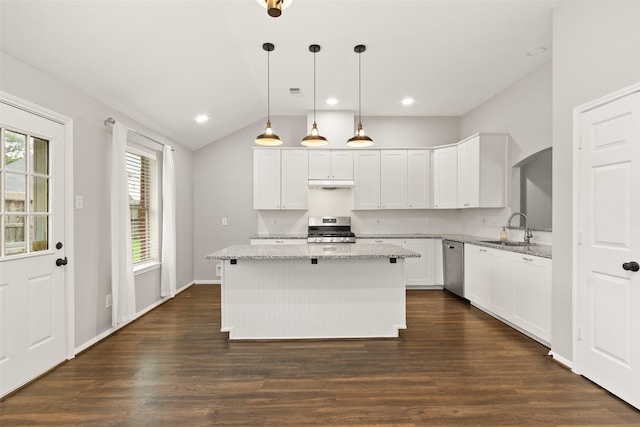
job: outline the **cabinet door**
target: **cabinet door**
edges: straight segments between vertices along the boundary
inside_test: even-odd
[[[512,264],[505,257],[505,252],[497,250],[488,250],[487,254],[491,257],[487,259],[487,263],[489,270],[487,292],[487,308],[492,312],[506,320],[511,320],[513,311],[513,301],[514,301],[512,280],[513,276],[512,272],[513,268]]]
[[[342,180],[354,180],[354,162],[353,151],[332,150],[331,153],[331,179]]]
[[[309,156],[309,172],[308,179],[326,180],[331,178],[331,150],[309,150],[308,154]]]
[[[487,300],[490,271],[490,263],[491,259],[487,252],[487,248],[477,246],[468,244],[465,244],[464,265],[465,287],[465,298],[477,305],[483,308],[487,308]]]
[[[458,146],[451,146],[434,150],[434,208],[457,208],[458,204],[457,195],[458,187],[457,166],[458,168],[457,160]]]
[[[511,260],[518,275],[513,279],[514,291],[514,308],[512,320],[518,326],[547,342],[551,342],[551,260],[539,257],[516,254],[512,254]]]
[[[255,149],[254,154],[254,209],[280,209],[281,205],[280,200],[281,189],[280,187],[281,183],[280,174],[281,163],[280,154],[281,150],[275,149]]]
[[[405,239],[402,246],[407,249],[421,254],[421,258],[408,258],[405,260],[406,278],[405,283],[407,288],[416,287],[433,286],[435,283],[435,239]]]
[[[369,210],[380,208],[380,150],[367,150],[354,153],[354,180],[355,184],[354,193],[354,209]]]
[[[294,210],[303,210],[307,209],[308,203],[308,150],[304,149],[297,149],[293,150],[282,150],[281,187],[281,209]]]
[[[385,150],[381,152],[381,177],[380,181],[381,193],[381,208],[386,209],[401,209],[407,206],[407,150]]]
[[[459,144],[458,149],[457,157],[458,163],[458,207],[462,208],[466,208],[470,206],[471,186],[472,185],[469,165],[470,167],[470,147],[469,143],[466,142]]]
[[[427,150],[407,150],[407,200],[408,208],[417,209],[431,208],[431,151]]]

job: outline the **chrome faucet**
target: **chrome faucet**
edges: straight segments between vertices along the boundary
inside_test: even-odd
[[[505,227],[507,228],[511,228],[511,222],[513,218],[517,215],[518,215],[524,218],[524,241],[527,245],[531,243],[531,239],[533,236],[532,230],[531,229],[527,227],[527,216],[523,213],[519,212],[515,212],[510,216]]]

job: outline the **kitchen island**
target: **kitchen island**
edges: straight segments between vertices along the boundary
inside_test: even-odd
[[[207,259],[222,259],[221,309],[221,331],[229,333],[229,339],[299,339],[397,337],[399,329],[406,329],[406,305],[403,275],[405,258],[420,257],[417,253],[392,244],[368,245],[342,244],[309,244],[303,245],[235,245],[206,256]]]

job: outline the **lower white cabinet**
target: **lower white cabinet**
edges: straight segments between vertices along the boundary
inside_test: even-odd
[[[551,271],[552,263],[550,259],[473,245],[465,243],[465,297],[478,307],[506,321],[542,343],[549,345],[551,341]]]
[[[405,258],[405,272],[404,279],[406,288],[411,289],[434,287],[436,284],[437,272],[435,267],[437,255],[437,249],[441,244],[441,240],[421,238],[414,239],[358,239],[357,244],[393,244],[418,253],[422,256],[418,258]]]
[[[290,245],[307,244],[307,240],[303,238],[290,238],[276,239],[269,238],[265,239],[250,239],[250,245]]]

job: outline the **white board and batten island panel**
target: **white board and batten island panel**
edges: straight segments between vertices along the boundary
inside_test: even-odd
[[[400,330],[406,328],[406,302],[404,280],[404,258],[420,257],[420,254],[395,245],[309,244],[305,245],[236,245],[211,254],[205,258],[222,260],[221,311],[221,331],[229,333],[230,340],[349,338],[397,337]]]

